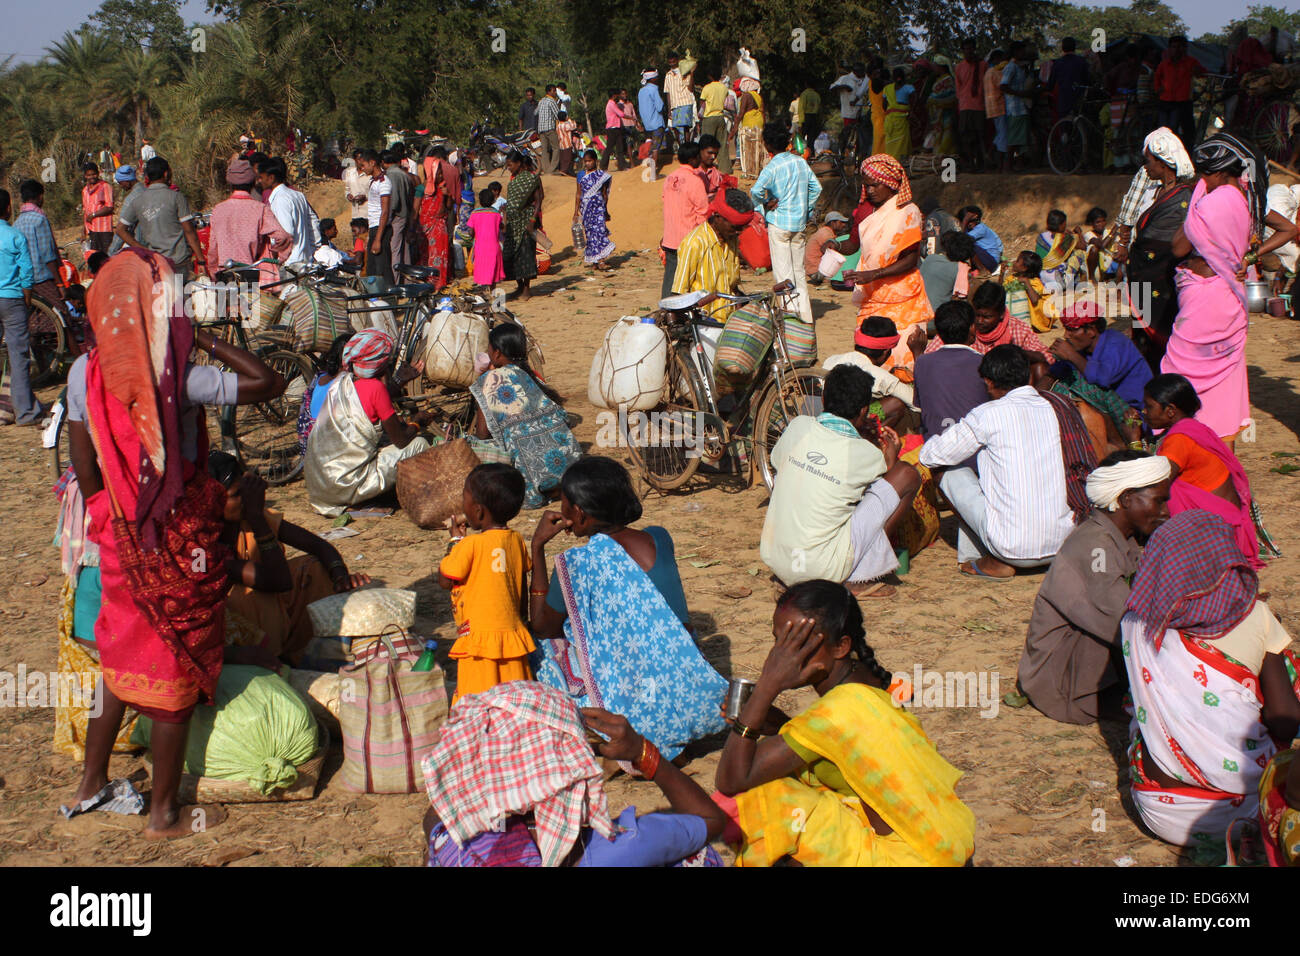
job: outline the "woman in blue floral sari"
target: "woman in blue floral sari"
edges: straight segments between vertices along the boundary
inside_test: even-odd
[[[568,693],[578,705],[622,712],[671,761],[689,743],[726,729],[721,710],[728,682],[705,660],[693,640],[670,536],[664,528],[628,528],[641,517],[641,505],[624,466],[606,457],[585,457],[566,470],[561,485],[561,511],[546,511],[533,537],[529,620],[540,647],[533,664],[538,680]],[[561,531],[590,540],[555,556],[555,577],[548,579],[544,546]]]
[[[613,252],[615,247],[608,230],[607,223],[610,219],[608,208],[609,191],[612,180],[610,174],[597,168],[597,154],[593,149],[583,153],[583,171],[577,178],[577,187],[575,200],[574,223],[581,223],[585,235],[584,262],[603,272],[609,268],[606,260]]]
[[[512,464],[526,479],[524,508],[539,508],[545,504],[544,493],[557,487],[566,469],[582,455],[581,448],[568,425],[567,416],[556,393],[541,381],[529,365],[527,339],[523,328],[513,323],[499,323],[490,331],[488,355],[491,365],[469,389],[478,406],[471,443],[482,462],[499,461]]]

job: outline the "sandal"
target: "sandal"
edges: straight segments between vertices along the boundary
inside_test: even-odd
[[[1010,581],[1014,578],[1014,574],[1004,576],[990,574],[980,568],[977,561],[959,563],[959,573],[1002,582]]]
[[[860,600],[868,598],[877,599],[885,599],[893,597],[897,594],[897,587],[882,581],[860,582],[847,584],[847,588],[854,597]]]

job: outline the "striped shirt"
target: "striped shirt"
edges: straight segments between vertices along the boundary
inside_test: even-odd
[[[696,291],[732,293],[740,278],[740,263],[735,246],[721,241],[706,220],[685,236],[677,250],[677,265],[672,290],[674,294]],[[724,322],[735,306],[724,300],[716,300],[703,307],[715,321]]]
[[[112,211],[114,202],[112,186],[106,181],[101,179],[92,185],[82,187],[83,223],[85,215],[104,207],[109,207],[110,213],[96,217],[86,225],[87,231],[101,233],[113,231],[113,216]]]
[[[678,68],[667,71],[664,80],[664,89],[668,96],[668,102],[671,109],[693,105],[695,101],[693,92]]]
[[[1003,397],[977,406],[958,422],[925,442],[919,454],[919,462],[931,468],[957,465],[976,453],[980,485],[988,505],[986,544],[999,555],[1016,560],[1046,559],[1054,555],[1075,525],[1067,499],[1059,425],[1053,408],[1033,387],[1026,385],[1007,392]]]
[[[33,204],[24,204],[20,215],[14,220],[13,225],[23,236],[26,241],[32,265],[33,285],[52,280],[56,277],[49,264],[53,261],[56,269],[60,257],[50,223],[41,209]]]
[[[542,132],[555,131],[561,104],[550,95],[544,97],[539,101],[536,113],[537,131]]]
[[[802,232],[809,220],[821,191],[821,185],[803,158],[791,152],[782,152],[774,156],[762,170],[750,191],[751,196],[758,207],[773,199],[778,201],[774,210],[763,210],[768,225],[791,232]]]

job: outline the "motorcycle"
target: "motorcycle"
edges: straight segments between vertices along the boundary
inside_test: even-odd
[[[487,126],[490,119],[486,117],[470,127],[468,148],[474,156],[474,170],[476,175],[485,175],[503,168],[510,153],[516,151],[532,155],[535,160],[540,150],[540,136],[534,131],[527,130],[508,134],[499,129]]]

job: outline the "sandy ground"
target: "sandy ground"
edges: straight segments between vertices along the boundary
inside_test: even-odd
[[[73,793],[80,767],[51,751],[54,716],[50,709],[0,709],[0,864],[417,865],[423,860],[419,824],[426,803],[422,796],[360,796],[342,791],[337,774],[341,758],[336,741],[317,799],[299,803],[229,805],[229,820],[207,833],[162,845],[140,839],[141,820],[99,813],[65,823],[55,809]],[[1144,833],[1132,819],[1122,758],[1127,729],[1116,723],[1082,728],[1055,723],[1032,710],[1003,708],[984,718],[978,708],[921,709],[918,717],[942,754],[965,773],[958,791],[977,816],[977,865],[1187,865],[1193,861]],[[699,479],[679,493],[646,497],[644,521],[670,529],[702,651],[724,675],[757,676],[769,647],[773,598],[757,546],[768,495],[730,479]],[[1001,679],[996,695],[1011,689],[1040,573],[998,584],[956,575],[952,516],[945,516],[943,538],[916,558],[895,599],[864,602],[869,640],[890,670],[984,671]],[[662,274],[657,252],[658,189],[633,171],[617,175],[612,209],[617,269],[596,277],[560,248],[553,271],[536,284],[537,296],[517,310],[547,350],[546,374],[581,420],[575,431],[586,447],[596,439],[595,409],[586,402],[586,381],[593,351],[613,319],[654,303]],[[34,429],[0,428],[0,450],[8,476],[0,495],[5,530],[0,539],[0,670],[55,670],[57,601],[61,583],[57,552],[50,544],[56,517],[50,461]],[[1300,449],[1300,413],[1291,379],[1300,356],[1295,327],[1282,320],[1255,316],[1248,347],[1257,441],[1238,445],[1270,527],[1286,554],[1260,574],[1272,608],[1290,629],[1300,627],[1300,604],[1293,599],[1300,527],[1295,479],[1270,471]],[[417,590],[421,625],[445,638],[452,632],[448,599],[430,577],[445,548],[445,534],[420,531],[400,515],[357,523],[361,534],[343,542],[348,564],[389,584]],[[971,176],[962,186],[987,208],[989,221],[1007,237],[1031,233],[1048,206],[1064,203],[1072,217],[1092,203],[1116,205],[1125,182],[1118,178],[1006,180]],[[822,356],[850,348],[854,313],[845,295],[825,289],[814,294]],[[644,811],[664,805],[655,786],[618,777],[608,785],[612,811],[632,802]],[[274,491],[272,504],[314,531],[328,528],[308,507],[301,482]],[[721,739],[693,746],[687,771],[711,791]],[[551,235],[567,239],[567,216],[551,207],[572,203],[572,182],[547,178]],[[121,755],[113,760],[114,776],[143,768],[141,759]],[[516,530],[530,536],[539,514],[531,511],[515,521]],[[782,702],[795,713],[812,698],[806,690]]]

